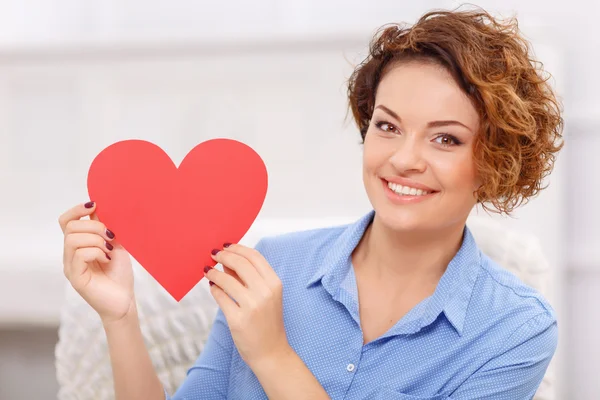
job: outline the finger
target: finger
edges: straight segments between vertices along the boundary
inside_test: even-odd
[[[74,233],[93,233],[101,236],[107,241],[111,241],[115,238],[115,234],[111,231],[101,222],[97,220],[73,220],[68,222],[64,230],[65,236]]]
[[[266,288],[266,285],[263,279],[254,266],[245,258],[233,252],[225,250],[218,251],[217,254],[211,254],[212,258],[217,262],[236,272],[241,279],[242,283],[251,289],[257,289]]]
[[[226,266],[223,266],[223,271],[227,274],[231,276],[237,280],[242,284],[245,284],[235,271],[231,269]],[[209,267],[207,268],[214,268],[214,266],[209,266],[211,265],[204,267],[203,268]]]
[[[106,254],[106,258],[110,260],[109,252],[113,250],[113,246],[102,237],[97,234],[91,233],[73,233],[65,236],[65,260],[72,260],[77,249],[91,247],[96,247],[102,250]]]
[[[88,202],[79,204],[60,215],[58,221],[62,231],[64,232],[67,225],[70,221],[74,220],[78,220],[94,212],[96,208],[96,204],[93,202]]]
[[[93,262],[96,261],[102,264],[106,264],[110,262],[107,258],[105,253],[99,247],[86,247],[84,248],[80,248],[75,251],[73,258],[73,262],[65,265],[69,266],[64,271],[67,278],[73,283],[81,283],[80,280],[84,274],[93,272],[90,269]]]
[[[224,272],[238,280],[239,282],[243,284],[243,282],[242,280],[235,271],[231,269],[226,266],[223,266],[223,268]]]
[[[114,239],[115,238],[115,234],[104,225],[103,224],[104,228],[106,237],[110,240]],[[95,210],[90,215],[90,220],[95,221],[100,221]]]
[[[239,307],[232,298],[225,293],[225,291],[215,284],[210,284],[210,292],[213,297],[225,316],[229,324],[233,318],[237,318],[240,311]]]
[[[271,285],[279,283],[279,278],[271,266],[261,253],[257,250],[240,244],[228,244],[225,249],[229,252],[234,253],[247,259],[255,268],[265,281]]]
[[[205,275],[207,279],[217,285],[226,293],[230,296],[242,307],[247,307],[255,305],[250,294],[250,291],[237,280],[231,276],[214,268],[205,269]]]

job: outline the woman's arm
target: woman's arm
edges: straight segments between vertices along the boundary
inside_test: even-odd
[[[59,224],[64,234],[63,271],[72,286],[81,296],[98,314],[102,322],[107,337],[115,385],[116,398],[120,400],[159,400],[165,397],[161,384],[155,372],[141,334],[135,301],[133,272],[130,255],[115,238],[115,233],[111,231],[100,221],[95,213],[96,207],[94,201],[74,206],[59,217]]]
[[[286,350],[281,351],[277,356],[269,359],[265,359],[250,366],[257,377],[269,399],[282,400],[290,400],[309,399],[320,400],[329,399],[329,396],[317,380],[298,355],[288,346]]]
[[[119,320],[104,324],[104,329],[106,333],[114,380],[115,396],[116,400],[131,400],[135,399],[154,400],[165,400],[165,393],[163,387],[155,371],[141,332],[137,310],[135,309]]]
[[[454,400],[494,399],[502,400],[523,399],[532,399],[539,387],[557,347],[558,337],[558,327],[554,315],[545,311],[528,321],[515,331],[499,350],[499,355],[491,360],[471,376],[450,395],[449,399]]]
[[[137,311],[117,322],[103,325],[107,336],[114,379],[116,400],[126,399],[161,400],[197,399],[206,400],[222,400],[227,398],[228,386],[232,351],[234,346],[224,315],[218,310],[210,334],[199,357],[194,364],[189,368],[187,376],[175,394],[170,394],[166,392],[155,371],[141,332]]]
[[[228,398],[231,362],[234,346],[227,322],[221,310],[217,310],[216,316],[209,335],[199,356],[194,365],[189,368],[187,372],[187,376],[176,392],[172,397],[168,397],[169,400],[223,400]]]

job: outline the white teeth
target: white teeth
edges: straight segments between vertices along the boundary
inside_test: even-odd
[[[395,183],[389,182],[388,183],[388,187],[397,194],[404,195],[420,196],[429,194],[430,192],[419,189],[413,188],[407,186],[403,186]]]

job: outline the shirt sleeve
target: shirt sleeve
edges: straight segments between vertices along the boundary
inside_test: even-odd
[[[557,347],[558,331],[556,320],[551,314],[545,312],[531,319],[513,333],[499,355],[488,362],[464,382],[448,399],[455,400],[488,399],[499,400],[532,399],[540,384]]]
[[[225,317],[220,308],[219,308],[216,315],[214,323],[206,343],[200,355],[192,367],[188,370],[186,378],[176,392],[172,397],[165,391],[165,400],[191,400],[195,399],[210,400],[219,400],[227,398],[231,360],[234,347],[234,343]]]

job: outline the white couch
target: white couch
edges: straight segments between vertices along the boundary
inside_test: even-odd
[[[161,380],[169,392],[173,393],[185,378],[186,372],[199,355],[210,330],[217,307],[208,291],[207,281],[203,280],[179,303],[175,302],[140,266],[134,263],[137,299],[142,331],[153,362]],[[57,377],[60,388],[58,400],[103,400],[114,399],[112,376],[105,335],[99,319],[93,310],[66,284],[66,302],[62,310],[58,342],[55,350]],[[523,281],[539,290],[552,302],[552,295],[549,291],[549,277],[551,272],[538,240],[534,237],[517,233],[488,218],[470,217],[468,224],[482,250],[500,264],[520,277]],[[258,221],[240,243],[252,246],[263,236],[323,225],[323,221]],[[554,373],[555,368],[552,362],[534,400],[555,400]],[[349,220],[327,221],[327,225],[350,222]]]

